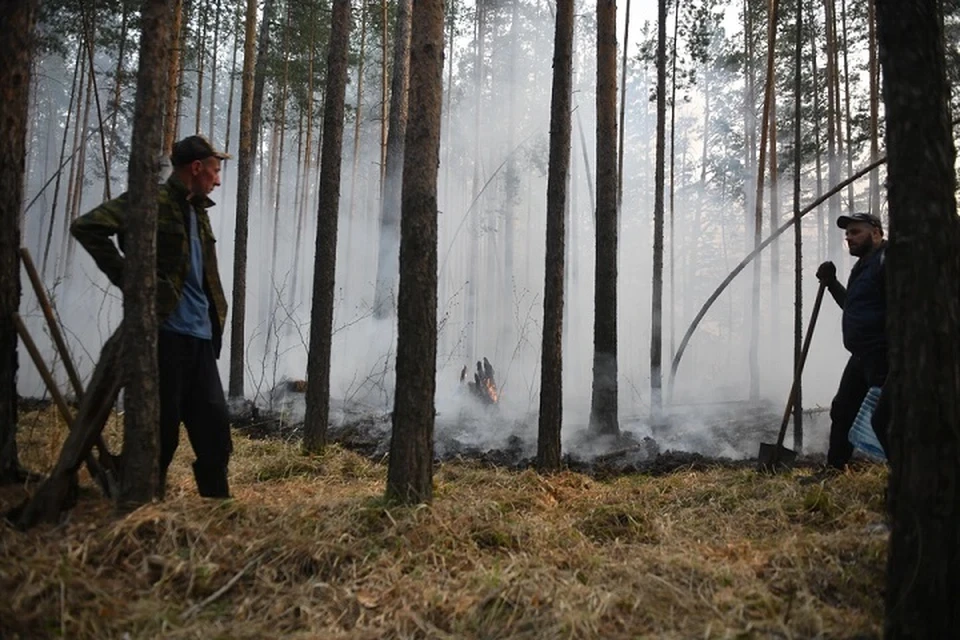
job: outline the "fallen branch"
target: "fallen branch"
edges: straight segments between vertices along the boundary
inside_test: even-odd
[[[870,164],[845,180],[839,183],[821,196],[782,225],[741,261],[720,284],[702,306],[687,330],[679,346],[672,362],[669,385],[670,397],[672,398],[676,373],[684,351],[698,325],[712,305],[727,287],[743,269],[753,261],[763,250],[794,225],[796,218],[801,218],[847,186],[885,163],[886,156]]]

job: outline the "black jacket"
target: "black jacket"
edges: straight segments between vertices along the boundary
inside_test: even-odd
[[[854,355],[868,361],[879,359],[885,360],[887,347],[886,330],[886,306],[884,266],[886,243],[884,242],[872,253],[859,259],[851,271],[847,286],[842,315],[842,329],[844,346]]]

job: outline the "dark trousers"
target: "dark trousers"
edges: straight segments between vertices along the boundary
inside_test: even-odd
[[[160,330],[159,335],[160,451],[161,480],[165,476],[179,443],[179,425],[183,422],[196,457],[194,471],[201,496],[227,497],[226,470],[232,447],[228,412],[214,352],[212,341]]]
[[[849,440],[849,433],[870,386],[883,386],[886,378],[886,367],[885,356],[868,360],[855,356],[851,356],[843,372],[837,392],[832,402],[830,411],[831,425],[827,461],[830,466],[841,469],[847,465],[853,454],[853,447]],[[889,401],[882,393],[881,399],[872,417],[873,428],[882,446],[887,450],[887,425],[889,414]]]

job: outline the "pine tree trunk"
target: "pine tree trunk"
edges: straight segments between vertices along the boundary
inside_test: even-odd
[[[72,116],[74,111],[74,106],[80,84],[80,71],[82,64],[82,48],[78,46],[77,58],[75,64],[70,96],[61,145],[59,168],[56,175],[53,198],[52,197],[51,215],[44,245],[41,269],[41,277],[45,279],[51,246],[54,234],[58,199],[63,173],[63,169],[68,161],[66,155],[66,148],[69,137]],[[68,215],[65,209],[64,216]],[[70,183],[68,178],[68,191]]]
[[[850,77],[848,59],[848,49],[849,45],[847,25],[847,9],[846,0],[842,0],[841,7],[842,44],[843,56],[845,125],[845,133],[847,176],[852,175],[853,170],[852,126],[853,122],[851,110]],[[853,184],[851,183],[847,190],[847,203],[851,213],[856,210]]]
[[[620,89],[620,103],[618,137],[618,176],[622,176],[618,183],[618,212],[622,209],[623,166],[624,150],[626,95],[627,85],[626,81],[628,65],[629,31],[631,0],[626,0],[622,58],[621,59]],[[618,235],[620,234],[622,217],[618,213]]]
[[[571,157],[572,48],[574,17],[574,0],[558,0],[554,41],[554,50],[547,197],[547,216],[543,329],[542,342],[537,466],[542,471],[557,471],[561,465],[562,389],[562,349],[564,296],[566,191]]]
[[[303,239],[306,214],[308,207],[311,181],[313,118],[314,88],[314,68],[316,25],[314,18],[314,5],[311,4],[309,21],[310,27],[308,62],[307,69],[308,77],[307,86],[306,127],[302,168],[303,177],[300,193],[300,204],[296,209],[296,227],[290,296],[290,307],[294,308],[298,299],[299,290],[300,256]]]
[[[17,336],[12,315],[18,311],[21,296],[19,247],[21,238],[20,219],[23,205],[27,128],[33,52],[38,4],[35,0],[12,0],[0,12],[0,60],[5,61],[0,67],[0,122],[4,123],[0,131],[0,485],[22,481],[16,439],[18,412],[16,381],[18,366]]]
[[[212,141],[216,139],[215,128],[215,108],[217,89],[218,56],[220,36],[221,12],[221,0],[216,0],[216,7],[214,21],[214,30],[211,60],[210,87],[210,94],[208,132],[209,139]]]
[[[593,380],[590,419],[591,430],[598,435],[618,435],[617,289],[618,250],[617,231],[617,173],[616,156],[608,151],[617,148],[617,72],[616,0],[597,0],[597,133],[596,148],[597,182]]]
[[[226,119],[226,126],[224,146],[224,151],[229,152],[232,126],[234,98],[235,94],[236,66],[237,52],[239,48],[239,13],[240,7],[239,5],[233,22],[234,30],[230,71],[230,77],[228,103]]]
[[[379,192],[382,198],[384,185],[386,166],[388,117],[388,90],[389,80],[387,60],[388,53],[388,37],[387,0],[381,0],[381,24],[382,28],[381,37],[381,116],[380,157],[380,177]]]
[[[834,30],[833,8],[834,0],[824,0],[827,50],[827,65],[826,70],[827,92],[827,115],[828,169],[828,182],[831,187],[839,182],[839,165],[837,145],[838,135],[838,122],[839,114],[836,108],[836,90],[835,92],[837,69],[835,64],[836,54],[836,38]],[[840,196],[833,196],[828,202],[828,218],[827,251],[828,258],[838,264],[842,258],[841,249],[841,235],[837,233],[830,233],[831,226],[840,214]]]
[[[203,90],[205,66],[207,31],[207,16],[209,0],[199,0],[202,4],[198,13],[199,27],[199,37],[197,40],[197,51],[196,55],[197,71],[196,104],[194,133],[199,135],[202,131],[201,126],[201,118],[203,98]]]
[[[657,125],[656,136],[653,259],[652,290],[652,307],[650,361],[651,365],[651,409],[652,417],[656,423],[660,422],[662,406],[662,353],[663,281],[664,219],[665,143],[666,111],[666,31],[667,10],[666,0],[658,0],[657,69]]]
[[[803,323],[802,307],[803,303],[803,271],[802,248],[801,202],[802,134],[801,124],[802,120],[802,68],[803,46],[803,0],[797,0],[796,7],[794,74],[794,161],[793,202],[795,255],[794,324],[794,371],[799,370],[802,355]],[[802,452],[803,440],[802,384],[796,384],[793,409],[793,444],[795,452]]]
[[[179,99],[179,86],[181,70],[181,60],[183,21],[183,0],[174,0],[172,12],[172,54],[169,59],[167,80],[168,84],[166,105],[164,111],[165,115],[164,130],[164,155],[169,156],[177,134],[177,120]]]
[[[816,150],[822,149],[820,95],[818,67],[817,65],[818,49],[816,37],[816,30],[811,26],[810,30],[811,60],[811,75],[814,79],[813,86],[813,114],[814,142]],[[827,257],[827,236],[833,234],[828,225],[829,221],[824,219],[824,207],[817,207],[817,222],[818,262],[822,262]],[[815,154],[816,194],[817,200],[823,192],[823,168],[820,153]],[[811,24],[815,21],[816,15],[811,11]]]
[[[875,162],[879,156],[879,66],[877,58],[876,19],[876,0],[867,0],[868,12],[868,49],[869,101],[870,163]],[[879,170],[870,173],[869,194],[869,211],[879,216],[880,208]]]
[[[125,512],[150,501],[158,489],[159,443],[158,328],[156,305],[156,245],[158,200],[161,166],[157,153],[163,146],[164,125],[161,115],[168,87],[165,75],[171,53],[172,27],[169,18],[175,0],[144,0],[141,10],[142,25],[128,183],[128,213],[126,230],[123,292],[124,370],[126,374],[124,426],[121,484],[117,502],[118,509]]]
[[[357,76],[356,103],[354,111],[354,129],[350,193],[349,202],[350,212],[348,217],[351,230],[354,225],[354,213],[355,207],[357,174],[359,162],[359,154],[361,123],[363,111],[363,86],[366,51],[367,17],[367,3],[363,2],[360,9],[361,13],[361,24],[360,45],[358,59]],[[352,242],[348,242],[348,251],[352,251]]]
[[[114,79],[113,97],[110,105],[111,109],[110,118],[110,138],[107,162],[108,169],[112,166],[116,149],[116,132],[121,106],[122,84],[127,40],[127,36],[130,8],[130,0],[122,0],[121,5],[122,14],[117,56],[117,64]],[[109,179],[105,182],[104,197],[105,201],[110,198],[109,189]]]
[[[247,0],[243,70],[241,87],[240,136],[238,159],[238,179],[234,252],[233,286],[228,396],[232,398],[242,398],[244,393],[244,355],[245,337],[244,333],[246,306],[246,269],[251,176],[254,157],[254,132],[253,128],[255,49],[257,5],[257,0]]]
[[[401,188],[403,165],[403,143],[407,122],[409,74],[409,54],[412,24],[411,19],[412,0],[398,0],[394,40],[393,73],[390,106],[390,118],[387,142],[386,165],[381,202],[379,243],[374,308],[374,317],[381,318],[392,317],[394,312],[393,290],[398,271],[399,235]]]
[[[775,88],[775,70],[774,63],[776,30],[777,0],[767,0],[767,49],[764,98],[762,112],[762,117],[755,198],[754,239],[754,251],[760,244],[762,239],[763,217],[763,190],[766,155],[771,123],[771,114]],[[754,401],[759,400],[760,388],[759,349],[760,319],[760,283],[761,277],[760,260],[754,262],[752,299],[750,355],[750,399]]]
[[[274,131],[278,133],[279,142],[277,146],[276,159],[274,164],[276,168],[274,180],[274,209],[272,237],[269,298],[270,302],[268,306],[270,317],[269,326],[266,339],[269,346],[275,323],[278,285],[277,272],[277,260],[280,229],[280,209],[282,189],[283,169],[283,161],[286,133],[286,114],[288,95],[289,65],[290,54],[289,47],[289,40],[291,25],[291,4],[286,6],[286,17],[282,47],[283,69],[280,91],[279,116],[278,122],[274,126]]]
[[[957,217],[955,159],[949,104],[950,86],[946,73],[942,4],[934,0],[877,0],[879,55],[883,78],[889,184],[890,243],[886,263],[890,373],[883,393],[888,394],[892,410],[889,438],[889,500],[892,519],[887,571],[885,638],[952,638],[960,624],[956,598],[960,590],[960,477],[960,370],[957,346],[960,342],[960,297],[956,286],[960,279],[960,221]]]
[[[406,133],[402,197],[400,264],[400,281],[398,295],[398,334],[396,368],[396,388],[386,494],[388,499],[408,504],[432,501],[432,473],[437,323],[437,185],[441,117],[444,34],[444,0],[418,0],[413,6],[413,24],[417,25],[411,41],[409,100],[411,118]]]
[[[330,376],[338,218],[339,214],[341,161],[351,14],[350,0],[334,0],[333,4],[328,55],[319,186],[319,196],[309,351],[308,356],[306,404],[303,447],[307,452],[318,453],[325,447],[330,405]]]

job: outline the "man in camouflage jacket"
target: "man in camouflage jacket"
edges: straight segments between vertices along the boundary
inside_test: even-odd
[[[214,238],[207,210],[215,204],[207,197],[220,183],[220,160],[230,157],[214,149],[208,141],[199,136],[191,136],[174,144],[171,156],[173,175],[160,187],[157,229],[157,293],[160,413],[160,495],[164,495],[167,471],[179,442],[179,427],[182,420],[197,458],[193,468],[199,494],[208,497],[229,497],[227,467],[232,447],[227,408],[216,362],[220,352],[227,307],[218,269]],[[71,226],[71,232],[113,284],[122,288],[124,269],[123,249],[127,210],[127,193],[78,218]]]

